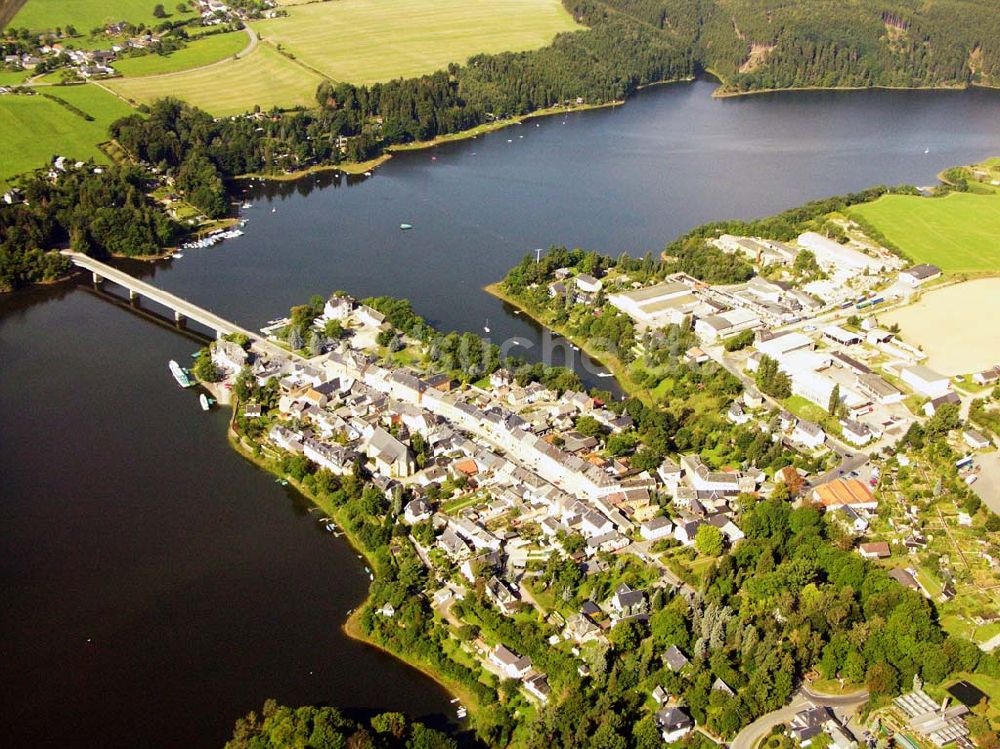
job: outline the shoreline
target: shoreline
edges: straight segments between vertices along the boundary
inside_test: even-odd
[[[445,144],[473,139],[481,135],[499,131],[532,119],[615,107],[627,104],[628,98],[602,103],[563,105],[555,105],[505,119],[481,124],[462,131],[437,136],[431,140],[417,141],[387,146],[384,152],[375,158],[362,162],[344,162],[334,165],[317,165],[285,174],[271,175],[251,173],[234,176],[231,180],[238,181],[257,179],[268,181],[295,181],[316,173],[328,171],[339,171],[356,175],[375,169],[391,159],[394,154],[429,149]],[[638,86],[636,92],[659,86],[695,81],[696,76],[659,81]]]
[[[349,638],[387,654],[409,667],[425,675],[468,710],[467,725],[457,724],[461,730],[469,730],[475,725],[475,719],[483,707],[473,695],[464,687],[438,672],[429,665],[406,654],[399,653],[374,640],[362,631],[359,622],[361,614],[369,605],[371,600],[371,583],[363,600],[356,605],[345,620],[340,623],[340,630]],[[291,476],[281,476],[273,470],[266,459],[255,455],[233,428],[233,424],[239,403],[234,397],[231,407],[231,414],[226,437],[231,447],[242,457],[260,469],[274,476],[285,479],[303,498],[336,520],[338,530],[354,552],[361,555],[376,577],[380,572],[376,564],[365,548],[342,520],[340,508],[325,505]],[[445,718],[451,723],[454,717],[446,713]]]
[[[613,376],[615,381],[625,395],[637,398],[650,407],[654,405],[648,391],[637,386],[628,374],[626,367],[618,357],[603,351],[596,351],[588,345],[587,341],[581,341],[568,334],[565,328],[553,325],[540,318],[519,300],[511,296],[501,288],[501,282],[495,282],[481,288],[488,294],[516,308],[533,321],[539,325],[557,333],[608,370]]]
[[[995,85],[979,83],[947,85],[905,86],[890,86],[886,85],[864,86],[802,86],[779,88],[754,89],[743,91],[735,91],[725,90],[726,84],[721,77],[710,71],[705,71],[720,81],[720,85],[712,94],[712,98],[721,99],[734,98],[764,94],[772,94],[806,92],[843,91],[849,92],[866,91],[915,91],[956,92],[967,91],[978,88],[995,91],[1000,89],[1000,85]]]

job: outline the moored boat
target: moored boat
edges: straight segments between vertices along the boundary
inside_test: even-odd
[[[171,373],[177,382],[182,388],[186,388],[190,387],[194,384],[187,371],[180,367],[180,365],[174,360],[170,360],[168,366]]]

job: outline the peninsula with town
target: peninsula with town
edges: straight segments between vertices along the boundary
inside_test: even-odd
[[[980,346],[982,305],[956,303],[954,293],[995,295],[995,278],[974,278],[906,257],[866,216],[884,200],[946,201],[948,197],[880,190],[820,202],[768,220],[700,227],[655,257],[629,258],[558,248],[528,255],[492,291],[562,335],[556,343],[592,353],[618,375],[624,394],[585,388],[574,371],[519,360],[474,333],[438,333],[403,300],[382,297],[358,300],[343,292],[315,297],[254,333],[230,332],[199,353],[193,372],[221,403],[232,403],[231,440],[236,449],[316,502],[328,532],[345,535],[370,564],[370,596],[349,618],[345,629],[433,676],[457,696],[457,716],[487,745],[807,747],[991,747],[997,738],[1000,626],[999,370],[994,344]],[[993,162],[951,171],[962,195],[992,194],[1000,180],[1000,164]]]

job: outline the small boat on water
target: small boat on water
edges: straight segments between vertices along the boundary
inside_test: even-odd
[[[182,253],[176,252],[169,256],[173,259],[180,259],[184,257]]]
[[[276,213],[276,207],[272,207],[271,213]]]
[[[189,375],[188,371],[180,367],[180,365],[174,360],[170,360],[168,364],[168,368],[180,387],[185,388],[191,387],[194,384]]]
[[[613,374],[609,372],[606,372],[602,373],[598,373],[598,377],[602,378],[606,378],[613,377]]]
[[[484,326],[484,331],[488,333],[492,331],[491,330],[489,326],[489,322],[487,317]]]
[[[371,171],[366,171],[365,173],[364,171],[364,176],[369,177],[373,176]]]
[[[571,344],[571,348],[575,351],[579,351],[580,350],[578,346],[574,345]]]
[[[514,313],[515,315],[519,315],[521,314],[520,310],[515,310]]]
[[[208,397],[205,393],[200,393],[199,400],[202,410],[206,412],[210,410],[214,400]]]
[[[401,223],[400,225],[400,229],[406,231],[404,230],[409,230],[413,228],[412,224],[406,223]]]
[[[327,531],[332,533],[336,531],[337,529],[336,525],[334,523],[330,522],[325,525],[325,528]]]

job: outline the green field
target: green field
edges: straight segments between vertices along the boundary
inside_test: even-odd
[[[189,42],[188,46],[169,55],[150,54],[139,57],[123,58],[114,62],[114,69],[125,76],[134,77],[174,72],[202,66],[221,61],[231,57],[245,48],[248,43],[248,37],[243,31],[211,35],[196,41]]]
[[[113,79],[106,82],[108,86],[130,100],[147,103],[166,96],[176,97],[218,116],[226,116],[252,110],[256,103],[266,110],[275,107],[311,106],[315,104],[315,91],[322,78],[264,45],[258,45],[254,51],[239,60],[229,60],[216,65],[184,72],[134,78]]]
[[[869,221],[914,262],[935,264],[947,273],[1000,272],[1000,196],[963,193],[951,193],[944,197],[932,198],[914,196],[886,195],[872,202],[851,208],[849,212]]]
[[[108,139],[107,128],[112,121],[131,112],[130,108],[114,96],[94,85],[49,87],[48,92],[63,99],[94,117],[94,121],[88,121],[54,101],[42,96],[0,96],[0,183],[4,183],[12,177],[43,165],[56,155],[63,155],[82,160],[90,158],[107,163],[107,158],[96,145]]]
[[[462,63],[473,54],[534,49],[548,45],[557,33],[579,28],[558,0],[377,0],[340,0],[333,2],[290,6],[286,17],[257,22],[252,25],[268,43],[278,44],[304,63],[333,79],[360,84],[431,73],[454,62]]]
[[[0,71],[0,86],[9,86],[21,83],[29,77],[30,73],[29,71]]]
[[[158,0],[28,0],[9,24],[15,27],[41,31],[73,25],[79,33],[87,33],[93,28],[124,20],[134,23],[144,22],[148,25],[158,23],[163,19],[156,19],[153,15],[153,9]],[[178,1],[162,1],[169,19],[192,18],[194,13],[177,14],[176,8]]]

